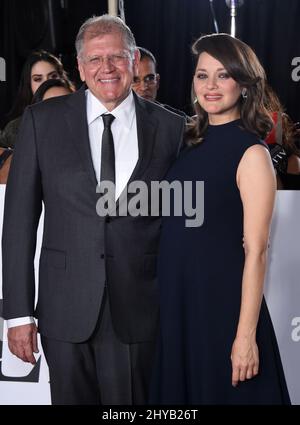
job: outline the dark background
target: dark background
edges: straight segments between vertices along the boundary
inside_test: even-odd
[[[32,49],[45,48],[60,56],[72,79],[79,83],[76,67],[74,40],[80,25],[86,18],[107,12],[107,0],[0,0],[0,57],[5,58],[7,69],[6,82],[0,82],[0,123],[4,121],[5,115],[11,106],[16,94],[21,68],[27,55]],[[190,50],[191,43],[202,34],[214,32],[213,21],[208,0],[124,0],[126,22],[135,34],[137,44],[149,48],[158,59],[158,70],[161,75],[161,86],[158,100],[189,112],[190,104],[190,88],[193,70],[193,65]],[[294,82],[291,75],[293,68],[291,63],[293,58],[300,56],[300,0],[244,0],[244,5],[238,9],[237,26],[237,36],[250,45],[256,52],[265,67],[269,81],[278,94],[287,111],[295,121],[300,120],[300,82]],[[220,32],[230,32],[230,12],[224,0],[214,0],[215,9]]]

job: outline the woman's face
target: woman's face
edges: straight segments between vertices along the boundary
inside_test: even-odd
[[[55,79],[59,78],[59,75],[54,65],[46,61],[37,61],[33,66],[31,70],[31,85],[32,93],[34,94],[40,85],[45,81],[49,79]]]
[[[209,123],[214,125],[223,124],[239,118],[240,117],[239,106],[239,102],[241,94],[241,88],[237,82],[232,78],[231,78],[221,62],[220,62],[206,52],[202,52],[199,57],[193,81],[195,93],[200,106],[208,113]]]

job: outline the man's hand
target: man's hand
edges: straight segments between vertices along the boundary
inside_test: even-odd
[[[29,362],[34,365],[36,362],[33,352],[37,353],[39,352],[37,344],[37,329],[36,325],[32,323],[24,325],[12,327],[8,329],[8,345],[11,352],[19,358],[25,362]]]

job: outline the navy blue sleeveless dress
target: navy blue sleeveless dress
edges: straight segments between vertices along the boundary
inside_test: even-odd
[[[239,162],[247,149],[256,144],[264,144],[257,137],[241,128],[241,121],[237,120],[226,124],[208,127],[203,143],[182,153],[169,172],[166,181],[204,181],[204,222],[201,227],[191,228],[185,226],[186,215],[178,216],[172,215],[163,219],[158,265],[161,315],[158,350],[150,394],[150,403],[155,404],[289,404],[290,402],[275,335],[265,300],[263,299],[257,330],[257,340],[260,362],[258,375],[233,387],[231,383],[232,369],[230,355],[237,328],[240,309],[242,277],[244,262],[243,237],[243,208],[236,182],[236,173]]]

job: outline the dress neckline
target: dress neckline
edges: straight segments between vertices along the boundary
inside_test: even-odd
[[[208,128],[211,129],[222,129],[238,125],[239,123],[240,125],[242,121],[241,118],[239,118],[225,123],[223,124],[219,124],[215,125],[211,124],[208,124]]]

